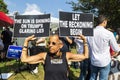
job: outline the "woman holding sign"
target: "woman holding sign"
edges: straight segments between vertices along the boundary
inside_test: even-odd
[[[36,39],[34,36],[34,35],[27,37],[24,42],[24,46],[22,51],[21,60],[23,62],[25,62],[33,64],[41,62],[44,64],[44,68],[45,74],[44,80],[68,80],[68,61],[81,61],[87,58],[88,58],[88,47],[86,38],[82,35],[79,36],[79,38],[81,38],[83,40],[84,44],[84,49],[83,54],[74,54],[70,52],[66,52],[66,55],[65,53],[60,51],[60,50],[63,46],[63,44],[61,40],[60,40],[58,35],[53,35],[49,37],[48,47],[49,51],[47,52],[42,52],[36,55],[32,56],[28,56],[28,51],[27,53],[28,47],[29,40],[30,41]]]

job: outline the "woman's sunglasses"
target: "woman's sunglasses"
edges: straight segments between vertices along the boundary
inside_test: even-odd
[[[55,45],[58,43],[52,42],[48,42],[49,46],[50,44]]]

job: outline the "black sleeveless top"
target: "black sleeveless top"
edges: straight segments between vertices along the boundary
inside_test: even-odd
[[[66,53],[62,53],[61,58],[60,57],[58,58],[52,58],[50,54],[51,53],[47,53],[44,67],[45,75],[44,80],[68,80],[67,74],[68,70],[68,66],[66,58]]]

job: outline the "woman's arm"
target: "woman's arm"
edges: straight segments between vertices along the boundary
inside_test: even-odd
[[[70,44],[74,43],[73,42],[73,40],[68,37],[66,37],[66,39],[69,43]]]
[[[45,59],[46,53],[45,52],[37,54],[38,55],[29,56],[28,53],[28,45],[29,41],[37,39],[34,37],[34,35],[27,37],[24,42],[24,45],[22,50],[21,59],[22,62],[33,63],[31,64],[36,63],[40,62],[40,61]]]
[[[67,60],[72,61],[81,61],[85,59],[89,58],[89,54],[87,53],[89,53],[88,46],[86,38],[82,35],[81,34],[78,38],[82,39],[83,40],[83,44],[84,48],[83,54],[76,54],[69,52],[66,53]]]

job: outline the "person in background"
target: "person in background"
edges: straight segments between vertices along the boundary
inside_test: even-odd
[[[4,45],[0,37],[0,61],[3,61],[4,55],[1,51],[3,50],[4,46]]]
[[[114,52],[111,46],[110,47],[110,53],[112,58],[118,54]],[[106,29],[110,31],[114,34],[115,31],[113,29],[109,28]],[[115,34],[114,37],[116,38]]]
[[[116,39],[120,49],[120,28],[117,28],[117,32]],[[119,56],[116,57],[116,55],[113,55],[118,59],[119,62],[120,60],[120,56],[119,53],[116,54],[119,55]]]
[[[98,76],[99,76],[99,80],[108,80],[108,77],[110,70],[111,57],[110,52],[110,45],[112,49],[116,52],[120,52],[120,49],[113,34],[113,33],[106,29],[107,21],[108,21],[106,17],[107,16],[101,15],[99,15],[98,18],[98,25],[94,30],[94,36],[88,39],[88,41],[90,45],[91,51],[90,55],[91,65],[91,73],[90,80],[95,80],[97,75]],[[98,74],[99,72],[99,75]]]
[[[36,39],[34,36],[34,35],[27,37],[24,42],[24,46],[22,51],[21,60],[23,62],[29,63],[32,64],[38,63],[42,62],[44,65],[44,69],[45,73],[44,76],[44,80],[68,80],[68,61],[81,61],[88,58],[89,55],[87,54],[89,53],[88,48],[87,42],[86,38],[82,35],[79,36],[79,38],[81,38],[83,40],[84,44],[84,49],[83,54],[76,54],[69,52],[61,52],[61,48],[63,47],[63,44],[61,40],[60,40],[58,35],[52,35],[49,37],[48,46],[49,51],[47,52],[42,52],[36,55],[32,56],[28,56],[28,51],[27,53],[28,47],[29,40],[30,41]]]
[[[79,61],[80,67],[80,75],[78,79],[79,80],[89,80],[90,78],[90,60],[88,59],[86,59],[84,60],[80,62]],[[75,36],[74,41],[76,45],[77,54],[78,53],[83,53],[84,50],[83,47],[84,49],[83,44],[84,46],[83,40],[81,40],[76,37]]]
[[[117,34],[116,39],[117,37],[117,42],[119,45],[120,47],[120,28],[117,28]]]
[[[41,50],[42,52],[46,51],[47,42],[46,41],[46,37],[42,37],[38,39],[36,43],[37,43],[37,45]]]
[[[3,40],[4,47],[2,53],[5,55],[4,58],[5,56],[4,60],[6,60],[6,56],[5,58],[9,45],[12,45],[12,33],[8,27],[4,27],[6,28],[2,31],[1,36],[2,42]]]

